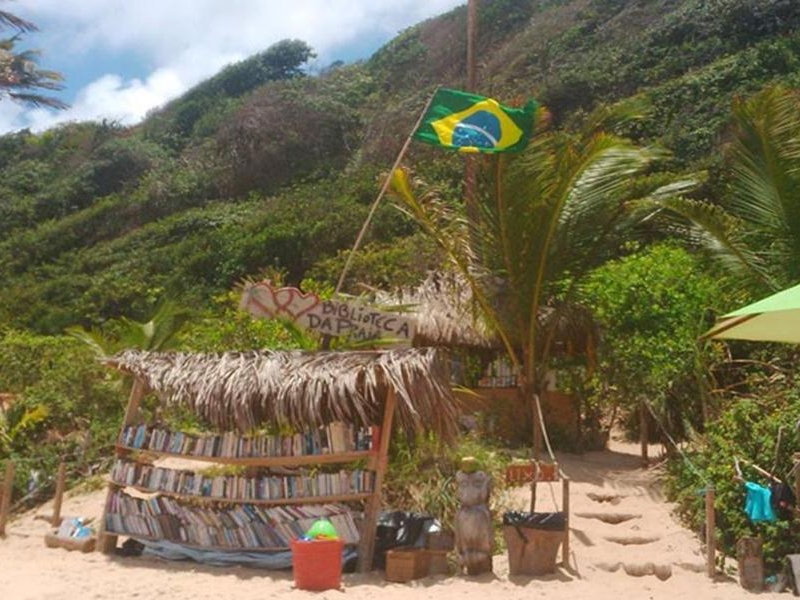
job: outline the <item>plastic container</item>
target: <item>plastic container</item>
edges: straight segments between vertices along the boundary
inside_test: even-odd
[[[565,536],[566,522],[564,513],[528,513],[514,511],[505,513],[503,519],[503,531],[508,550],[510,575],[541,575],[556,572],[556,556]]]
[[[299,589],[317,591],[340,588],[341,584],[343,548],[343,542],[340,538],[333,540],[291,540],[292,559],[295,587]]]

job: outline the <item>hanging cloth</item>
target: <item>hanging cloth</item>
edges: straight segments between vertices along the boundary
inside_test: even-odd
[[[777,519],[771,503],[771,490],[754,482],[745,481],[746,493],[745,506],[744,510],[752,523],[765,521],[774,523]]]
[[[792,518],[794,513],[794,509],[796,502],[795,496],[791,486],[782,482],[773,482],[770,484],[771,496],[771,503],[774,510],[778,517],[783,520],[788,520]]]

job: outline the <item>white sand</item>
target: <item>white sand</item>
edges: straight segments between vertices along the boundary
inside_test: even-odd
[[[316,593],[293,589],[292,573],[239,567],[227,568],[205,566],[190,562],[171,562],[147,557],[127,558],[46,548],[42,538],[50,529],[47,523],[33,516],[51,514],[50,504],[9,522],[6,539],[0,539],[0,600],[163,598],[175,600],[233,597],[239,600],[260,600],[266,597],[301,597],[397,600],[412,598],[473,598],[483,600],[530,597],[571,600],[590,597],[602,600],[752,598],[752,594],[740,588],[734,576],[718,576],[715,582],[705,575],[704,552],[697,537],[677,524],[659,490],[657,469],[640,470],[634,447],[615,444],[610,451],[559,456],[562,467],[571,476],[571,567],[543,577],[509,577],[506,554],[494,556],[494,573],[472,578],[460,575],[430,577],[405,584],[385,582],[381,573],[343,575],[343,589]],[[65,498],[62,515],[100,517],[105,491]],[[560,485],[541,484],[537,510],[550,511],[560,505]],[[516,508],[527,509],[529,491],[516,488],[507,500]],[[635,518],[612,525],[591,515],[628,514]]]

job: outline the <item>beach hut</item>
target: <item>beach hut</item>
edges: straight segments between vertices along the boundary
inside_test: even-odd
[[[391,292],[376,291],[374,301],[378,306],[401,307],[414,317],[416,325],[413,345],[447,348],[453,360],[453,381],[465,388],[472,388],[470,393],[457,393],[464,415],[477,413],[487,417],[492,423],[498,436],[517,443],[527,440],[530,434],[529,420],[519,418],[530,409],[519,395],[515,377],[500,340],[481,317],[471,295],[469,287],[457,274],[434,271],[419,286],[402,288]],[[585,356],[589,364],[593,362],[598,333],[591,311],[579,305],[561,306],[543,306],[539,312],[539,348],[550,346],[550,358]],[[546,419],[568,435],[577,436],[578,413],[573,398],[557,389],[554,374],[550,373],[541,397]],[[496,298],[502,298],[503,281],[498,280]],[[474,365],[480,365],[480,373],[476,375]]]

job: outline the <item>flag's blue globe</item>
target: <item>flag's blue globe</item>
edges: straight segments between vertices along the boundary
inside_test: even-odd
[[[481,110],[471,114],[457,123],[453,131],[452,145],[458,147],[495,148],[502,134],[501,123],[497,116],[487,111]]]

